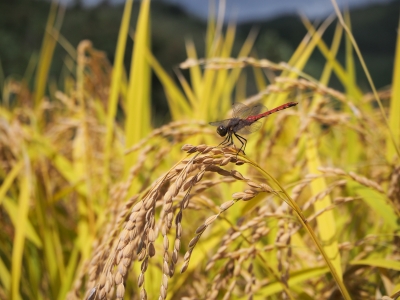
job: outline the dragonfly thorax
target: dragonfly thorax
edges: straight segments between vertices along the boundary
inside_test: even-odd
[[[221,125],[217,127],[217,133],[222,137],[226,135],[227,133],[227,128],[225,126]]]

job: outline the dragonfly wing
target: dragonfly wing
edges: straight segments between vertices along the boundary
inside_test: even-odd
[[[264,112],[268,110],[263,104],[259,103],[252,106],[251,110],[250,115],[257,115]]]
[[[250,115],[252,108],[251,106],[248,106],[242,103],[236,102],[232,107],[232,116],[234,117],[243,118],[241,119],[246,118]]]
[[[209,125],[216,126],[218,126],[216,127],[223,125],[221,126],[227,127],[227,126],[229,123],[230,119],[226,119],[224,120],[212,122],[209,123]]]
[[[258,130],[262,127],[263,123],[263,121],[259,120],[251,124],[240,129],[237,133],[240,135],[246,135],[254,132]]]
[[[232,108],[233,113],[233,117],[237,117],[243,119],[244,119],[252,115],[256,115],[262,112],[267,111],[267,108],[263,105],[259,103],[254,105],[248,106],[242,103],[235,103]]]

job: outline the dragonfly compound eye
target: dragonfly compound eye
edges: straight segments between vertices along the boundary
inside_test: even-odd
[[[217,133],[222,137],[226,135],[227,133],[227,128],[221,125],[221,127],[220,125],[217,129]]]

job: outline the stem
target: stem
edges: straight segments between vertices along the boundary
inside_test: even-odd
[[[304,216],[301,210],[295,201],[291,198],[283,187],[279,183],[276,179],[254,162],[250,160],[246,157],[242,156],[243,159],[248,161],[248,163],[252,165],[258,169],[261,173],[265,174],[267,178],[269,178],[280,188],[282,192],[286,197],[286,199],[281,198],[295,211],[295,212],[300,222],[306,229],[310,235],[318,249],[322,255],[330,270],[343,296],[347,300],[352,300],[344,284],[343,283],[342,279],[337,272],[329,258],[323,248],[316,235],[310,226],[307,220]]]

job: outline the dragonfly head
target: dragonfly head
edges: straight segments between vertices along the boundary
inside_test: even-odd
[[[217,133],[222,137],[224,137],[227,133],[227,128],[225,126],[221,125],[217,128]]]

